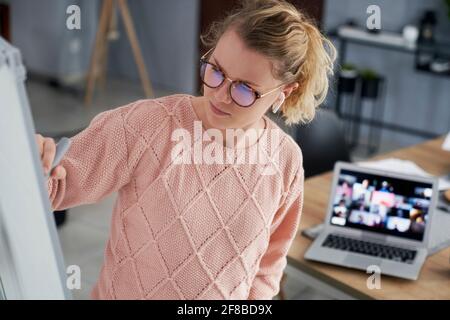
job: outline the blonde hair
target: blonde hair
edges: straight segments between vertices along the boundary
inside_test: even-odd
[[[240,5],[222,20],[213,23],[206,34],[201,36],[202,43],[208,47],[214,47],[225,32],[231,28],[235,30],[248,47],[268,57],[272,62],[272,75],[286,84],[298,82],[299,86],[285,101],[281,109],[282,115],[287,125],[310,122],[314,118],[316,109],[325,99],[329,88],[329,76],[333,75],[333,64],[336,58],[336,50],[332,43],[322,35],[311,19],[284,0],[242,0]]]

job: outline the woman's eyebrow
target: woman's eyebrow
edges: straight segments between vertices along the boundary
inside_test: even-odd
[[[241,79],[237,79],[237,80],[242,82],[247,83],[253,86],[260,87],[259,85],[253,82]],[[217,65],[218,65],[218,67],[224,71],[222,66],[220,64],[218,60],[213,55],[212,57]]]

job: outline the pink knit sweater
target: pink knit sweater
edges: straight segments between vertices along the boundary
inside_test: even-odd
[[[61,163],[67,171],[67,179],[58,181],[51,178],[48,184],[50,200],[54,211],[99,201],[112,192],[119,191],[112,217],[110,236],[104,254],[104,263],[91,296],[96,299],[270,299],[278,293],[280,280],[286,264],[286,255],[297,230],[302,209],[303,191],[303,172],[301,151],[297,144],[283,131],[275,149],[266,143],[269,156],[279,151],[278,162],[265,164],[272,167],[274,175],[261,174],[264,164],[208,164],[204,163],[173,164],[172,151],[177,141],[172,141],[171,134],[176,128],[184,128],[194,136],[194,121],[199,121],[189,95],[175,95],[151,100],[142,100],[97,115],[86,129],[72,138],[72,145]],[[276,129],[277,125],[265,116],[267,128]],[[258,143],[245,149],[249,153]],[[207,146],[209,142],[200,142]]]

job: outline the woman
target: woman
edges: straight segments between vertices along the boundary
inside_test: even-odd
[[[264,114],[280,110],[287,124],[311,121],[316,108],[325,98],[328,88],[328,75],[332,73],[335,49],[304,16],[288,3],[274,0],[246,1],[224,20],[214,25],[203,41],[212,48],[201,60],[201,76],[204,84],[202,96],[176,95],[150,100],[142,100],[99,114],[84,131],[72,138],[71,148],[49,179],[49,196],[55,210],[98,201],[112,192],[119,191],[111,222],[111,234],[105,250],[105,262],[91,296],[97,299],[271,299],[278,293],[280,280],[286,264],[286,255],[298,228],[303,198],[303,171],[301,150],[287,134],[271,135],[281,130]],[[54,142],[37,135],[44,168],[49,166],[54,156]],[[257,152],[267,156],[261,161],[236,163],[240,155],[253,155]],[[226,135],[233,129],[245,134]]]

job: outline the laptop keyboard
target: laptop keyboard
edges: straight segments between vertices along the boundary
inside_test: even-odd
[[[349,238],[332,234],[329,234],[322,244],[322,246],[330,248],[373,256],[404,263],[412,264],[416,255],[416,251],[376,243]]]

